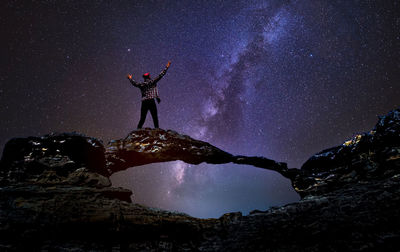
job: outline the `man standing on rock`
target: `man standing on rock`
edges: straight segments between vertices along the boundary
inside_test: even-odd
[[[142,97],[141,111],[141,115],[139,123],[137,127],[139,129],[141,129],[145,121],[147,114],[149,110],[153,119],[154,125],[155,128],[159,128],[158,118],[157,111],[157,105],[156,107],[155,98],[159,104],[161,101],[158,94],[157,83],[166,73],[171,64],[169,60],[164,70],[154,79],[150,79],[150,73],[143,74],[144,81],[141,84],[132,79],[132,75],[127,74],[127,77],[133,86],[137,87],[140,89]]]

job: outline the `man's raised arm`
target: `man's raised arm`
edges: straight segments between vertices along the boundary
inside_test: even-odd
[[[170,62],[169,60],[165,68],[153,81],[155,83],[159,81],[166,73],[171,64],[171,60]]]
[[[138,87],[139,87],[139,83],[132,79],[132,75],[128,74],[127,77],[129,81],[130,81],[133,86]]]

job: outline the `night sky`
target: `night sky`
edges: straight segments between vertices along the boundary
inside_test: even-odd
[[[299,167],[314,153],[342,143],[357,133],[368,131],[377,123],[377,115],[383,115],[400,105],[400,1],[333,0],[293,1],[276,0],[254,1],[31,1],[6,1],[0,3],[1,46],[0,91],[0,152],[11,137],[39,136],[50,133],[75,131],[102,139],[106,144],[109,140],[124,138],[138,124],[140,109],[140,90],[130,85],[126,77],[129,72],[138,81],[146,71],[156,76],[171,59],[172,65],[158,85],[162,102],[158,107],[160,128],[173,130],[206,141],[233,154],[261,156],[288,163],[289,167]],[[112,176],[113,185],[133,189],[134,201],[148,206],[184,212],[197,217],[217,217],[226,212],[241,211],[245,214],[254,209],[265,210],[269,207],[296,201],[298,197],[286,179],[274,172],[242,165],[189,165],[179,161],[132,168]],[[144,127],[152,127],[153,123],[149,114]]]

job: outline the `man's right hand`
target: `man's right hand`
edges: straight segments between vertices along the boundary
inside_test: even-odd
[[[127,77],[130,81],[132,79],[132,75],[128,74]]]

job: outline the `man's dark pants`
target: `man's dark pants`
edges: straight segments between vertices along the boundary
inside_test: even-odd
[[[155,101],[155,99],[147,99],[142,101],[141,110],[141,115],[139,123],[137,127],[138,129],[142,128],[146,118],[148,110],[150,110],[151,115],[153,119],[154,125],[155,128],[159,128],[158,117],[157,113],[157,109]]]

